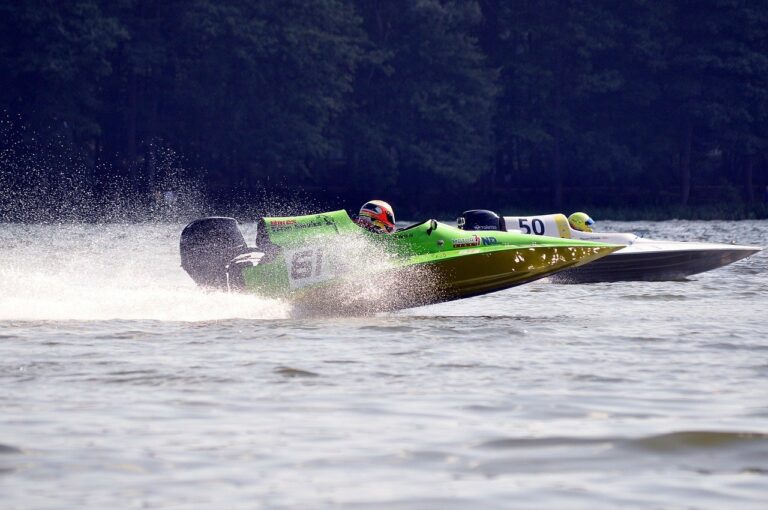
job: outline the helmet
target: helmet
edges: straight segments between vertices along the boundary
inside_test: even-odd
[[[380,233],[391,233],[395,231],[395,217],[392,207],[386,202],[379,200],[372,200],[364,204],[361,208],[359,213],[358,222],[366,228],[372,231]]]
[[[592,232],[592,226],[594,222],[586,213],[582,212],[575,212],[569,216],[568,220],[570,225],[573,229],[585,232]]]
[[[464,230],[498,230],[502,231],[506,230],[504,219],[494,212],[489,210],[469,210],[463,212],[457,219],[458,228]]]

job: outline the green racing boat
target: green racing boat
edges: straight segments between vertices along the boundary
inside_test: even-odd
[[[415,224],[389,235],[370,232],[356,224],[344,210],[292,217],[265,217],[257,221],[256,247],[248,247],[235,218],[212,217],[195,220],[186,226],[181,235],[180,246],[182,266],[198,285],[215,290],[247,292],[282,299],[323,312],[338,313],[372,313],[424,305],[474,296],[501,290],[543,278],[555,272],[585,264],[619,250],[621,246],[570,239],[551,238],[512,232],[467,231],[433,220]]]

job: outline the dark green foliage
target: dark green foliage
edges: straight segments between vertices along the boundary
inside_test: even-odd
[[[341,198],[345,204],[376,195],[413,214],[474,207],[513,207],[538,212],[594,207],[610,212],[622,207],[650,211],[720,211],[729,216],[761,216],[768,169],[768,4],[746,0],[628,0],[620,2],[529,0],[0,0],[0,107],[22,133],[0,140],[0,186],[20,192],[35,187],[40,198],[48,193],[45,182],[66,180],[85,198],[121,187],[149,196],[182,172],[204,184],[211,197],[299,189],[318,197]],[[41,146],[60,149],[73,164],[55,168],[25,162],[42,160],[28,155]],[[182,156],[181,167],[161,161],[170,150]],[[11,157],[32,136],[24,157]],[[3,151],[13,138],[14,152]]]
[[[470,32],[481,19],[480,10],[474,3],[402,0],[389,2],[359,2],[360,11],[365,14],[365,26],[371,46],[370,58],[359,68],[354,102],[347,116],[347,148],[359,172],[373,177],[375,185],[399,182],[406,183],[422,180],[461,184],[471,183],[490,169],[493,156],[492,123],[495,73],[485,65],[485,59]]]
[[[64,2],[37,0],[24,1],[0,0],[0,75],[2,79],[0,94],[3,103],[12,110],[27,113],[31,122],[41,129],[69,132],[81,144],[86,138],[102,135],[102,129],[95,117],[103,106],[101,92],[98,88],[99,80],[111,74],[113,70],[108,53],[129,36],[117,20],[104,14],[97,0],[75,0]]]

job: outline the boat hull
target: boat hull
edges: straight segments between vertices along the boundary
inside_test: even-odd
[[[580,266],[611,253],[618,247],[531,247],[517,250],[507,250],[500,252],[471,254],[457,257],[443,263],[435,264],[433,270],[439,286],[432,302],[436,302],[475,296],[515,286],[537,280],[572,267]]]
[[[604,256],[619,248],[615,246],[544,247],[540,246],[516,249],[502,249],[490,252],[466,250],[455,256],[433,257],[385,272],[354,276],[336,280],[323,286],[317,286],[295,296],[292,301],[300,307],[316,312],[365,314],[421,306],[477,296],[513,287],[544,278],[560,271],[579,266]]]
[[[621,248],[617,245],[570,239],[547,238],[512,232],[466,231],[432,220],[419,223],[385,236],[360,228],[344,210],[294,217],[266,217],[258,221],[256,247],[248,247],[234,219],[217,217],[200,219],[189,224],[182,232],[180,243],[182,266],[199,285],[209,288],[250,293],[285,300],[297,305],[328,313],[374,313],[464,298],[501,290],[542,278],[559,271],[595,260]]]
[[[622,245],[626,247],[586,266],[567,270],[552,277],[551,281],[557,283],[580,283],[634,281],[667,281],[682,280],[690,276],[722,267],[747,257],[761,250],[761,247],[716,243],[671,241],[642,238],[634,234],[605,232],[584,232],[572,229],[563,213],[524,217],[504,217],[502,223],[505,229],[510,227],[540,236],[584,240]]]
[[[556,283],[582,283],[632,281],[666,281],[683,280],[690,276],[722,267],[747,257],[759,251],[760,247],[744,246],[712,245],[706,246],[701,243],[698,247],[692,243],[670,243],[665,244],[657,243],[654,249],[639,249],[642,245],[628,247],[585,266],[567,270],[552,276],[552,281]]]

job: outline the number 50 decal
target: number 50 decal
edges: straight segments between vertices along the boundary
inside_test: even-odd
[[[290,251],[286,250],[285,255],[291,289],[299,288],[328,279],[333,276],[324,263],[324,255],[322,246],[314,248],[304,248]]]
[[[530,221],[530,225],[528,224],[529,220],[528,218],[519,218],[519,226],[522,231],[527,234],[543,235],[545,231],[545,226],[543,221],[538,218],[534,218]]]

